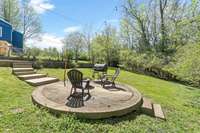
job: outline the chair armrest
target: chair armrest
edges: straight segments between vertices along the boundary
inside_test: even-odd
[[[84,79],[81,81],[86,82],[90,82],[90,79]]]
[[[86,82],[89,86],[89,84],[91,80],[92,79],[87,78],[85,79],[83,79],[82,82]]]
[[[108,78],[113,77],[113,75],[105,74],[103,76]]]
[[[82,82],[86,83],[86,86],[83,88],[85,88],[89,87],[90,83],[90,79],[83,79]]]
[[[83,80],[81,81],[87,82],[93,80],[89,77],[83,77]]]

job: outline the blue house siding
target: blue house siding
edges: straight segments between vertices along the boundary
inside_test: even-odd
[[[10,45],[11,43],[13,47],[18,49],[20,48],[22,52],[23,46],[23,34],[17,31],[13,30],[12,25],[6,21],[0,18],[0,30],[2,30],[2,36],[0,33],[0,40],[6,41],[10,43]]]
[[[10,43],[12,43],[12,26],[8,23],[0,19],[0,26],[2,30],[2,36],[0,36],[0,40],[2,40],[6,41]]]
[[[12,43],[13,47],[19,48],[23,48],[23,34],[14,30],[13,29],[12,36]]]

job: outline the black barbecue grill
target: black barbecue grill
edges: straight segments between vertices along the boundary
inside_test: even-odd
[[[95,64],[93,68],[93,77],[95,77],[95,74],[98,74],[99,77],[101,75],[98,73],[106,74],[107,72],[108,67],[107,64]]]

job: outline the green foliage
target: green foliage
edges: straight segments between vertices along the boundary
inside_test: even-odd
[[[84,60],[85,61],[89,60],[89,58],[88,53],[84,52],[81,52],[79,58],[79,60]]]
[[[164,65],[162,65],[163,63],[163,59],[158,58],[154,53],[146,53],[142,54],[138,53],[135,51],[127,49],[125,49],[120,51],[120,64],[124,66],[127,69],[129,69],[133,67],[140,67],[145,68],[154,66],[160,68]]]
[[[73,57],[76,61],[77,63],[80,55],[80,54],[83,50],[85,44],[84,39],[84,35],[80,32],[74,32],[72,33],[71,33],[67,35],[66,36],[63,41],[64,43],[63,50],[67,52],[68,51],[72,51],[73,53]]]
[[[24,53],[29,59],[32,55],[32,57],[36,57],[40,55],[41,51],[42,50],[36,47],[31,48],[27,47],[25,47],[25,53]]]
[[[61,53],[55,48],[51,47],[42,49],[35,47],[25,47],[24,52],[25,50],[24,55],[27,56],[30,60],[31,56],[32,58],[43,59],[50,60],[48,59],[55,60],[59,60],[61,57]],[[71,58],[70,53],[67,53],[70,55],[68,55],[71,60]],[[63,57],[61,58],[65,57],[65,53],[63,53]]]
[[[12,24],[12,25],[15,29],[19,29],[21,28],[21,24],[22,22],[20,16],[21,18],[20,14],[21,16],[20,11],[20,7],[19,0],[2,0],[2,4],[0,6],[2,7],[0,7],[2,14],[1,14],[4,19]]]
[[[42,66],[43,62],[40,58],[39,60],[35,61],[33,65],[33,68],[38,69],[39,69],[43,68],[43,64]]]
[[[116,65],[119,61],[119,57],[120,47],[121,49],[119,42],[117,38],[117,35],[115,30],[112,26],[108,25],[106,25],[104,30],[103,30],[102,34],[97,35],[92,41],[92,57],[93,63],[106,63],[111,66],[112,65]]]
[[[147,0],[144,2],[138,2],[134,0],[126,0],[123,6],[123,14],[121,26],[121,32],[124,45],[133,48],[137,51],[145,53],[151,51],[156,51],[161,53],[165,56],[170,56],[169,48],[174,47],[173,45],[185,45],[189,43],[200,42],[199,36],[200,34],[199,29],[200,25],[199,20],[200,4],[199,0],[186,1],[178,0]]]
[[[166,69],[179,76],[179,78],[182,78],[187,80],[191,80],[195,82],[199,83],[200,79],[200,57],[199,59],[200,51],[200,45],[198,44],[189,44],[179,48],[178,49],[173,59],[173,63],[172,61],[167,67],[166,65]]]
[[[59,59],[60,54],[58,50],[56,50],[58,49],[54,47],[51,47],[47,48],[43,49],[45,50],[41,50],[40,55],[41,56],[46,57],[55,58],[53,59],[58,58]]]

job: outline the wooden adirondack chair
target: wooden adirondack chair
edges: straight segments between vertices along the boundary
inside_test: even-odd
[[[118,76],[119,76],[120,72],[120,68],[118,68],[115,70],[115,74],[113,75],[104,74],[101,78],[101,84],[104,88],[106,86],[104,85],[108,85],[111,84],[114,88],[115,86],[115,81]]]
[[[75,93],[76,95],[77,89],[79,89],[83,92],[81,94],[82,100],[83,102],[84,98],[84,90],[88,89],[87,95],[88,93],[89,95],[89,83],[90,81],[86,79],[86,80],[83,79],[83,75],[82,72],[79,71],[75,69],[70,70],[67,74],[68,76],[68,78],[70,81],[72,85],[71,92],[70,91],[70,96],[74,96]]]

